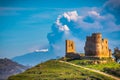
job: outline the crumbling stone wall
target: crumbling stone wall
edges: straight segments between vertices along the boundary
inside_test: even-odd
[[[71,40],[66,40],[66,53],[75,53],[75,45],[73,41]]]
[[[66,40],[66,55],[64,55],[68,58],[73,59],[79,59],[80,58],[80,54],[77,54],[75,49],[75,45],[73,41],[71,40]]]
[[[106,39],[102,39],[102,37],[101,33],[93,33],[92,36],[87,36],[85,46],[84,48],[85,52],[85,56],[96,57],[111,57],[111,51],[108,46],[108,40]]]

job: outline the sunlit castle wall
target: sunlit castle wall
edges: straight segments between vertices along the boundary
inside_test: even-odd
[[[73,41],[71,40],[66,40],[66,53],[75,53],[75,45]]]
[[[106,39],[102,39],[102,37],[101,33],[93,33],[92,36],[87,36],[85,46],[84,48],[85,52],[85,56],[96,57],[110,57],[111,55],[110,56],[110,51],[108,47],[108,40]]]

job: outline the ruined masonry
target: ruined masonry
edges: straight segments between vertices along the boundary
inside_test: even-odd
[[[66,55],[64,55],[68,58],[74,59],[79,58],[80,58],[80,55],[76,53],[75,49],[75,45],[73,41],[71,40],[66,40]]]
[[[75,53],[75,45],[73,41],[71,40],[66,40],[66,53]]]
[[[111,57],[111,51],[108,46],[108,40],[106,39],[102,39],[102,37],[101,33],[93,33],[92,36],[87,36],[85,46],[84,48],[85,52],[85,56],[92,57]]]
[[[102,37],[101,33],[94,33],[90,36],[88,36],[87,35],[84,49],[85,51],[85,56],[83,57],[79,55],[81,54],[76,53],[75,49],[75,45],[73,41],[71,40],[66,40],[66,55],[64,55],[68,58],[74,59],[79,58],[90,58],[94,57],[99,58],[107,57],[107,58],[111,57],[111,51],[108,46],[108,40],[106,39],[102,39]]]

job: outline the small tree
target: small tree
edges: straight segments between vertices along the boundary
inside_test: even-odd
[[[115,57],[115,61],[118,62],[120,59],[120,51],[117,46],[114,50],[113,56]]]

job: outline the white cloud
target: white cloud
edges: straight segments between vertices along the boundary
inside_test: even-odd
[[[76,21],[78,18],[79,17],[76,11],[71,11],[73,12],[66,12],[62,15],[59,15],[55,23],[60,31],[65,31],[65,32],[70,30],[68,26],[65,24],[65,25],[62,23],[61,23],[60,19],[64,17],[64,18],[68,20],[69,23],[71,20]],[[80,18],[81,18],[81,17],[80,16]]]
[[[65,12],[63,15],[64,17],[68,19],[69,23],[71,20],[75,21],[79,18],[78,17],[77,11],[73,11],[71,12]]]
[[[67,25],[63,25],[65,26],[63,27],[65,31],[69,31],[69,29]]]
[[[100,14],[95,11],[89,11],[88,13],[91,15],[100,16]]]
[[[48,49],[41,49],[39,50],[35,50],[35,52],[48,52]]]
[[[90,28],[94,29],[98,29],[102,28],[102,26],[99,21],[96,20],[102,19],[105,17],[101,16],[100,15],[100,14],[94,10],[90,10],[92,11],[87,11],[89,12],[85,15],[84,16],[78,15],[77,11],[65,12],[61,15],[59,15],[56,21],[56,25],[57,25],[59,30],[62,31],[69,31],[70,30],[70,26],[72,25],[76,25],[77,26],[73,26],[71,27],[75,28],[90,29]],[[90,16],[91,18],[95,20],[95,22],[93,23],[85,22],[84,19],[86,16]],[[65,21],[66,18],[67,20],[67,22],[63,22]],[[62,18],[63,21],[61,21]]]
[[[92,31],[97,31],[102,32],[104,30],[109,31],[107,32],[118,31],[120,30],[120,25],[118,25],[114,22],[116,21],[114,16],[113,15],[109,13],[104,15],[101,15],[100,12],[99,12],[95,10],[88,10],[88,13],[86,10],[87,14],[85,15],[78,15],[77,11],[65,12],[61,15],[59,15],[57,19],[55,25],[56,23],[56,29],[57,27],[58,31],[65,31],[63,32],[68,31],[74,31],[71,29],[82,29],[86,31],[89,31],[87,30],[91,31],[92,28],[94,30]],[[88,18],[88,20],[84,20],[86,19]]]

